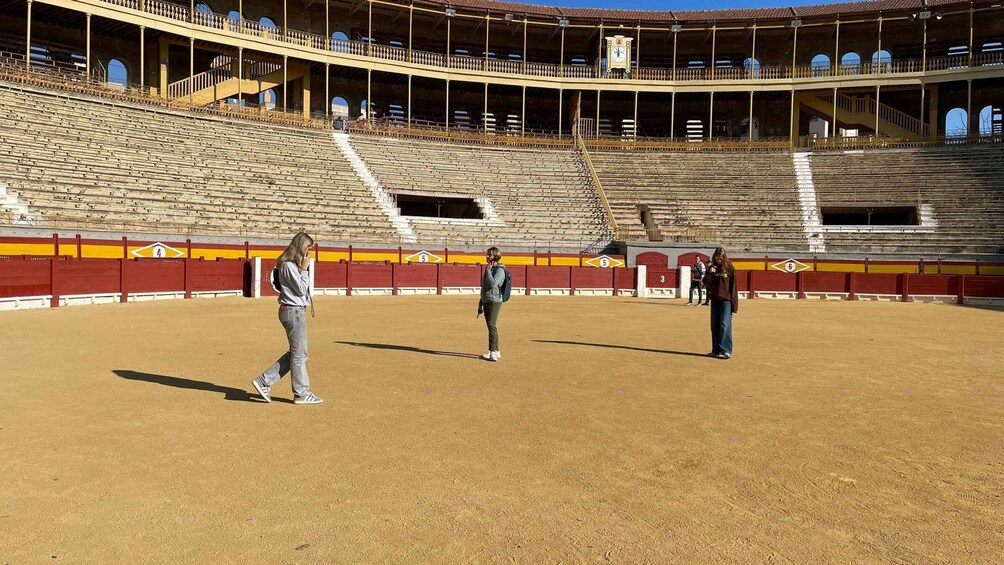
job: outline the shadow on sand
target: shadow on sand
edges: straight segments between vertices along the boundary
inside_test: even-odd
[[[475,359],[480,359],[480,356],[475,354],[453,352],[425,349],[412,346],[397,345],[393,344],[369,343],[341,341],[336,341],[335,343],[359,347],[386,350],[390,350],[405,351],[431,355],[455,357]]]
[[[225,400],[234,401],[257,402],[265,402],[256,395],[246,390],[218,385],[213,383],[171,376],[147,373],[129,370],[114,370],[111,372],[124,379],[152,383],[170,387],[219,393],[223,393]],[[273,401],[284,401],[273,397]]]
[[[701,353],[654,349],[621,345],[581,342],[560,340],[531,340],[538,343],[543,343],[567,345],[573,345],[589,347],[608,348],[629,350],[682,356],[707,357],[707,355]]]

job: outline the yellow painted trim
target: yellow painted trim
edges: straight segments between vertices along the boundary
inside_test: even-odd
[[[34,255],[51,256],[53,253],[53,247],[52,243],[38,244],[12,243],[14,244],[0,244],[0,255]]]
[[[82,244],[82,254],[84,258],[94,258],[117,259],[123,258],[122,248],[121,244],[117,245],[87,244]]]

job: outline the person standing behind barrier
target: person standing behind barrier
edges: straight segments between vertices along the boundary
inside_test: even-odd
[[[318,404],[323,401],[309,390],[310,383],[306,367],[307,354],[306,309],[311,303],[309,272],[309,249],[315,243],[307,233],[298,233],[277,260],[273,276],[273,281],[279,293],[279,309],[278,316],[287,336],[289,348],[277,361],[257,378],[253,380],[252,384],[260,396],[267,402],[271,402],[270,390],[286,373],[291,373],[295,405]]]
[[[505,281],[505,269],[500,265],[501,255],[500,250],[496,247],[490,247],[486,253],[487,266],[483,275],[480,299],[478,309],[479,314],[484,313],[488,332],[488,352],[481,356],[484,360],[496,362],[500,360],[499,339],[497,325],[502,305],[502,287]]]
[[[703,299],[704,279],[706,268],[700,256],[696,256],[694,264],[691,273],[691,281],[688,301],[686,305],[693,305],[693,301],[694,291],[697,290],[698,299],[697,304],[699,307],[702,303]]]
[[[709,356],[725,359],[731,358],[733,350],[732,331],[732,316],[738,312],[738,290],[734,268],[723,248],[716,248],[705,276],[705,284],[707,291],[708,299],[711,303],[711,322],[712,350]]]

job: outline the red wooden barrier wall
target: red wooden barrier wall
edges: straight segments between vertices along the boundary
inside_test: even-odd
[[[52,304],[57,306],[60,296],[121,293],[124,302],[130,294],[184,292],[187,297],[194,292],[243,290],[245,295],[250,295],[250,264],[242,259],[222,259],[211,261],[180,259],[76,259],[45,257],[0,257],[0,298],[52,295]],[[899,295],[905,300],[912,295],[927,295],[992,298],[1004,298],[1004,277],[977,275],[935,275],[817,272],[806,271],[796,274],[768,271],[739,271],[736,278],[740,290],[755,292],[797,292],[800,297],[806,292],[826,292],[839,293]],[[315,264],[315,287],[324,288],[385,288],[420,287],[431,288],[456,287],[479,288],[484,266],[476,265],[321,262]],[[635,288],[636,269],[600,269],[589,267],[542,266],[514,266],[509,268],[514,288],[541,288],[578,289],[611,289],[626,290]],[[648,268],[647,285],[654,288],[675,288],[679,285],[677,269]],[[262,262],[262,294],[274,296],[269,281],[271,264]]]

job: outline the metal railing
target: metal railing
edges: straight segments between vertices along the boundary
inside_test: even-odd
[[[607,80],[624,80],[622,76],[609,73],[598,73],[596,66],[514,61],[413,50],[402,47],[379,45],[356,40],[335,40],[318,34],[272,26],[263,27],[260,23],[243,19],[237,20],[222,15],[196,12],[192,18],[187,7],[160,0],[101,0],[109,3],[158,16],[202,26],[320,50],[405,62],[410,58],[412,63],[437,67],[541,77],[589,78]],[[638,80],[681,81],[768,80],[913,73],[925,71],[921,58],[848,65],[750,66],[707,68],[636,68],[625,77]],[[970,68],[969,54],[926,58],[926,71],[934,71]],[[978,54],[972,57],[972,67],[1004,65],[1004,52]]]

